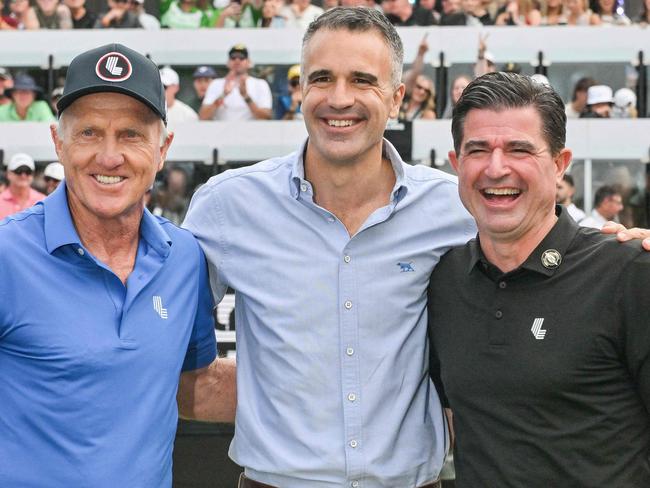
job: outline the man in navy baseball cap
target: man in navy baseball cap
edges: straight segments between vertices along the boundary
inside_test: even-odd
[[[141,54],[121,44],[110,44],[87,51],[74,58],[69,67],[63,93],[57,104],[59,115],[78,98],[92,93],[109,92],[121,93],[133,97],[146,105],[158,115],[166,123],[166,112],[164,88],[160,79],[158,67],[152,61]]]
[[[0,269],[12,279],[0,281],[0,362],[5,379],[0,384],[0,487],[42,486],[111,488],[115,487],[172,488],[172,451],[177,422],[177,392],[191,407],[194,398],[183,385],[192,385],[199,374],[225,374],[222,421],[233,421],[235,400],[234,363],[216,362],[213,306],[204,254],[191,233],[151,214],[144,206],[144,197],[164,163],[173,135],[167,133],[165,99],[158,68],[149,59],[123,45],[111,44],[78,55],[69,67],[63,95],[58,102],[59,122],[50,127],[57,155],[66,175],[55,191],[43,201],[0,224]]]

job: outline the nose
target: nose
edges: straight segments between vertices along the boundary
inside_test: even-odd
[[[503,150],[499,148],[495,148],[490,154],[488,163],[485,169],[485,175],[492,180],[498,180],[510,174],[510,168],[505,158]]]
[[[341,78],[336,80],[330,89],[328,97],[328,104],[333,108],[339,110],[347,108],[354,104],[354,96],[353,92],[348,85],[347,80]]]
[[[96,162],[107,169],[113,169],[120,166],[124,163],[124,155],[117,139],[112,136],[106,136],[103,140],[96,157]]]

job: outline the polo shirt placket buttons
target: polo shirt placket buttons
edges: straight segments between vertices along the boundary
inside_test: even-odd
[[[359,486],[359,481],[355,480],[351,482],[351,487],[354,488],[358,488]]]
[[[348,301],[345,301],[344,306],[347,310],[350,310],[352,307],[352,302],[350,300],[346,300]]]

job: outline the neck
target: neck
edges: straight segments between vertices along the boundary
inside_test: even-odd
[[[29,186],[21,187],[10,185],[9,190],[15,200],[19,201],[26,201],[29,196],[31,188]]]
[[[483,252],[488,261],[499,268],[503,272],[509,272],[521,266],[549,232],[555,224],[557,219],[554,212],[543,224],[534,228],[530,229],[526,235],[518,237],[509,237],[491,236],[489,232],[483,233],[479,227],[480,244]]]
[[[134,266],[139,238],[139,230],[142,217],[143,206],[133,210],[126,215],[118,218],[107,219],[91,214],[86,210],[81,210],[74,203],[69,201],[70,212],[76,229],[83,245],[98,259],[108,266],[120,279],[124,285]]]
[[[350,235],[354,235],[372,212],[390,203],[390,194],[395,183],[395,173],[389,160],[381,158],[381,143],[370,156],[359,162],[332,164],[319,158],[308,146],[305,156],[305,178],[312,182],[315,203],[337,216],[345,225]]]
[[[15,105],[15,109],[17,114],[20,119],[25,119],[27,115],[28,109],[29,108],[28,106],[22,107]]]

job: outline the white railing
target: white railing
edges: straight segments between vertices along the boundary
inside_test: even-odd
[[[67,66],[74,56],[85,50],[113,42],[120,42],[151,56],[156,63],[178,65],[225,64],[228,50],[233,44],[242,42],[248,46],[253,61],[262,64],[293,64],[299,62],[302,31],[294,29],[216,29],[147,31],[137,30],[114,29],[112,30],[58,31],[47,30],[22,32],[0,31],[0,66],[25,67],[38,66],[47,68],[49,55],[53,56],[54,67]],[[547,59],[555,63],[628,62],[637,57],[639,51],[650,50],[650,29],[638,26],[624,27],[488,27],[482,28],[460,27],[414,27],[398,29],[405,45],[405,59],[409,62],[413,59],[423,35],[427,32],[430,49],[426,61],[436,61],[440,52],[444,52],[448,63],[471,63],[475,61],[479,33],[489,33],[489,48],[500,62],[510,61],[525,63],[533,61],[542,49]]]

